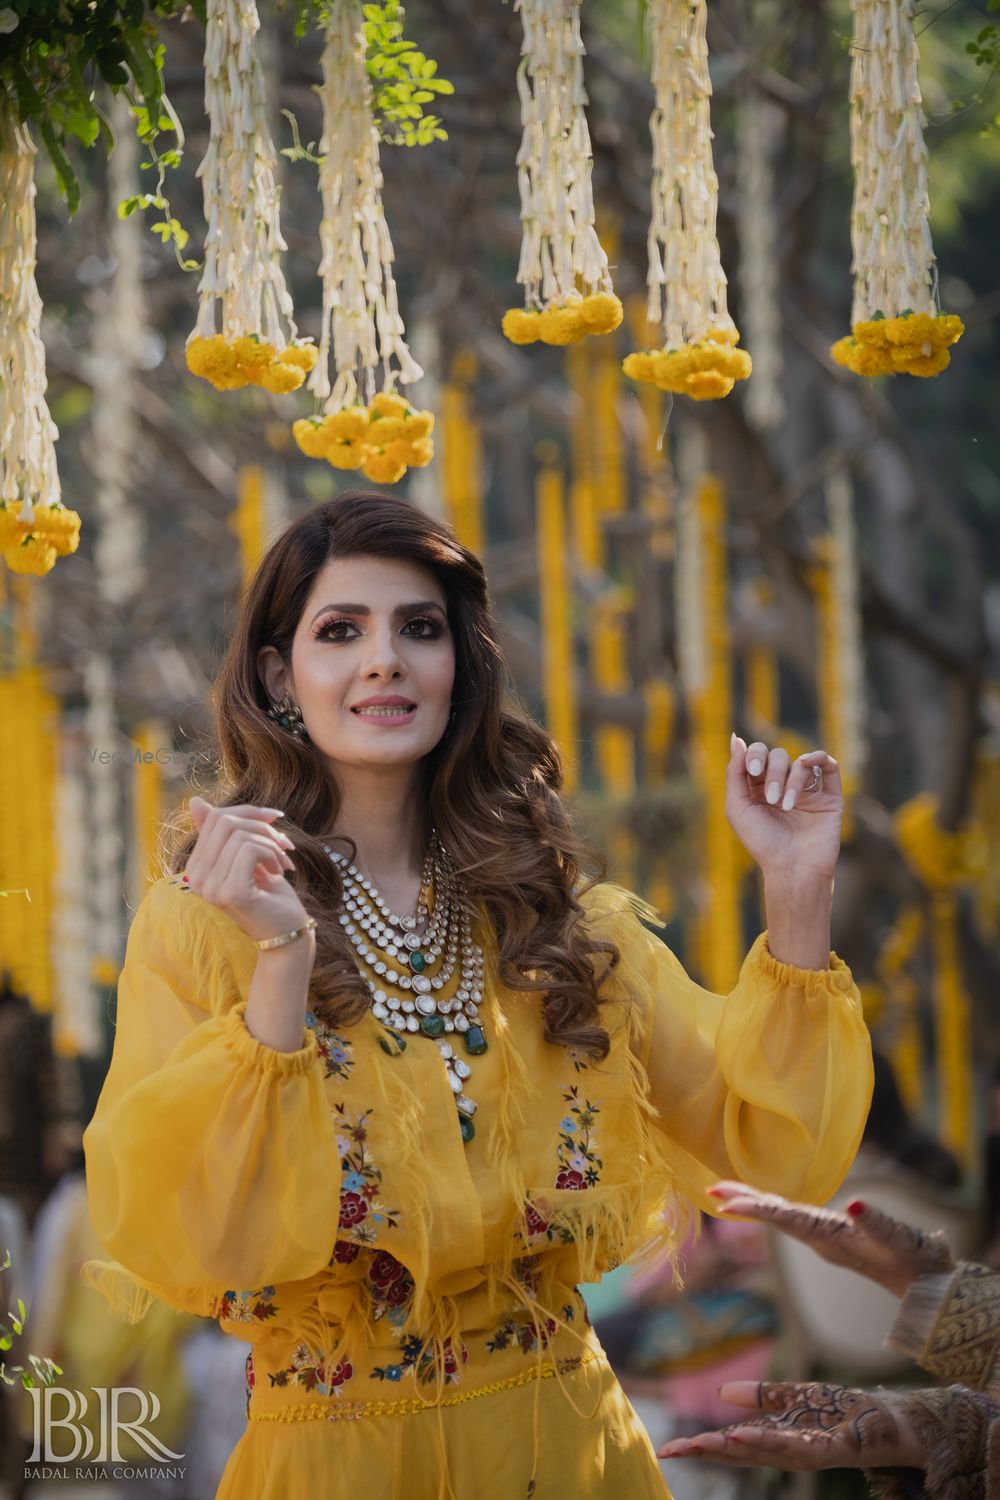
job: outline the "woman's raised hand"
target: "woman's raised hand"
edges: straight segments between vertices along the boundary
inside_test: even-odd
[[[901,1297],[919,1276],[952,1271],[955,1265],[949,1246],[941,1232],[929,1233],[897,1220],[860,1200],[850,1204],[846,1214],[792,1202],[775,1194],[763,1193],[734,1181],[722,1181],[707,1190],[727,1216],[765,1223],[810,1246],[823,1260],[864,1275]]]
[[[188,887],[227,914],[254,940],[278,936],[304,925],[308,916],[295,891],[283,875],[295,867],[287,851],[295,847],[290,838],[272,826],[273,820],[283,815],[280,810],[244,804],[219,808],[198,797],[192,797],[188,805],[199,833],[187,863]]]
[[[733,830],[766,877],[777,875],[792,889],[816,885],[833,878],[840,847],[844,799],[838,762],[827,752],[818,748],[792,761],[788,751],[780,746],[771,748],[759,741],[748,745],[734,733],[731,740],[726,793],[726,816]]]
[[[724,1401],[759,1413],[720,1430],[669,1442],[658,1452],[661,1458],[700,1458],[733,1466],[773,1466],[783,1470],[817,1471],[834,1468],[926,1467],[924,1448],[909,1418],[905,1394],[883,1391],[875,1393],[823,1383],[779,1383],[740,1381],[723,1385],[720,1393]]]

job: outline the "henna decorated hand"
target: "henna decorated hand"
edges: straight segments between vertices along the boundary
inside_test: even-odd
[[[736,1182],[724,1181],[707,1190],[726,1214],[767,1224],[810,1246],[825,1261],[862,1274],[902,1297],[919,1276],[951,1271],[956,1267],[948,1243],[940,1232],[929,1233],[897,1220],[862,1202],[850,1203],[846,1214],[795,1203],[774,1194],[766,1194]]]
[[[720,1391],[724,1400],[765,1413],[716,1431],[671,1441],[658,1452],[661,1458],[699,1458],[734,1466],[771,1466],[786,1470],[816,1471],[833,1468],[868,1469],[886,1467],[925,1468],[924,1447],[906,1414],[906,1396],[892,1392],[869,1393],[862,1390],[821,1383],[777,1383],[741,1381],[725,1384]]]

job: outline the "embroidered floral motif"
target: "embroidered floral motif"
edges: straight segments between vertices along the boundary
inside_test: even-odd
[[[388,1208],[377,1199],[383,1177],[381,1171],[373,1162],[367,1148],[367,1121],[373,1110],[367,1110],[352,1121],[341,1104],[334,1104],[333,1109],[337,1127],[342,1173],[339,1226],[346,1240],[359,1245],[374,1245],[377,1237],[377,1227],[394,1228],[398,1227],[399,1210]]]
[[[587,1099],[581,1100],[578,1086],[572,1084],[562,1095],[569,1109],[561,1122],[557,1156],[560,1168],[555,1180],[555,1187],[562,1189],[581,1190],[598,1184],[603,1162],[594,1148],[594,1129],[595,1117],[600,1111],[599,1105]]]
[[[551,1317],[540,1321],[537,1325],[533,1321],[516,1319],[512,1317],[504,1320],[486,1343],[486,1349],[490,1352],[499,1352],[515,1346],[525,1353],[532,1352],[538,1348],[540,1339],[542,1349],[546,1349],[551,1339],[557,1332],[557,1321]]]
[[[399,1362],[377,1367],[372,1370],[372,1378],[394,1382],[400,1381],[404,1375],[415,1371],[417,1379],[424,1384],[436,1379],[438,1363],[431,1348],[417,1335],[409,1335],[401,1341]],[[449,1337],[443,1345],[443,1384],[458,1384],[460,1367],[468,1361],[468,1348],[460,1338],[457,1349]]]
[[[407,1319],[415,1288],[415,1284],[411,1273],[387,1251],[380,1250],[372,1258],[365,1275],[365,1285],[373,1301],[373,1316],[376,1321],[387,1315],[392,1325],[401,1326]]]
[[[251,1324],[262,1322],[274,1317],[277,1311],[277,1304],[273,1301],[275,1286],[266,1286],[255,1291],[243,1291],[238,1293],[234,1290],[227,1290],[217,1302],[216,1319]]]
[[[253,1352],[252,1349],[248,1352],[245,1364],[246,1408],[247,1419],[249,1420],[252,1394],[255,1387],[255,1374],[253,1362]]]
[[[325,1078],[335,1077],[346,1080],[349,1076],[354,1064],[353,1052],[350,1040],[337,1034],[320,1018],[311,1010],[306,1013],[305,1022],[315,1036],[319,1053],[324,1062]]]
[[[342,1240],[336,1240],[333,1253],[327,1265],[332,1266],[336,1264],[349,1264],[356,1260],[361,1251],[361,1246]]]
[[[311,1350],[304,1342],[295,1347],[290,1366],[268,1375],[272,1387],[284,1387],[299,1385],[320,1395],[339,1395],[341,1387],[353,1378],[355,1372],[349,1360],[343,1359],[331,1369],[324,1362],[323,1353]]]

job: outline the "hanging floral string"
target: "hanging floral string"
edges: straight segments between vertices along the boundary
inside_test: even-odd
[[[623,307],[614,292],[607,257],[596,232],[591,177],[591,145],[585,110],[587,100],[583,78],[584,47],[580,31],[580,0],[518,0],[525,35],[517,78],[524,137],[517,158],[522,230],[521,254],[516,279],[524,289],[525,307],[509,309],[501,322],[505,336],[514,344],[573,344],[588,335],[610,333],[622,323]]]
[[[750,355],[738,348],[739,334],[727,309],[726,284],[716,232],[718,184],[713,164],[710,113],[711,84],[708,69],[706,0],[650,0],[655,105],[651,120],[653,152],[652,211],[648,237],[648,322],[663,325],[664,343],[660,350],[631,353],[623,363],[627,376],[697,400],[722,398],[751,373]]]
[[[36,149],[26,125],[18,123],[10,106],[0,109],[0,548],[7,566],[16,573],[42,575],[50,571],[57,558],[74,552],[79,544],[80,516],[62,505],[54,445],[59,433],[47,409],[45,352],[41,334],[42,304],[36,281],[36,235],[34,163]]]
[[[936,375],[950,364],[949,348],[965,330],[960,318],[939,311],[936,267],[929,225],[926,146],[924,140],[913,0],[853,0],[854,28],[850,99],[851,153],[855,179],[851,226],[854,288],[851,334],[837,341],[830,351],[836,363],[864,376],[903,373],[926,377]]]
[[[207,230],[197,323],[186,347],[187,367],[219,390],[235,390],[251,384],[280,395],[298,389],[317,360],[317,349],[296,337],[292,302],[281,267],[281,254],[287,247],[281,235],[275,151],[268,123],[264,79],[255,44],[259,23],[255,0],[207,0],[205,68],[205,104],[210,126],[209,145],[198,172],[202,182]]]
[[[339,470],[359,470],[376,483],[395,483],[412,467],[425,467],[433,456],[433,414],[416,410],[394,386],[418,380],[423,372],[408,350],[392,268],[393,249],[383,209],[378,130],[373,118],[371,86],[366,68],[363,9],[358,0],[340,0],[331,9],[325,36],[320,94],[323,113],[320,176],[322,203],[320,276],[323,284],[323,328],[318,361],[309,380],[309,390],[325,403],[322,415],[297,421],[292,430],[300,449],[309,457],[322,458]],[[331,388],[329,374],[331,339],[336,378]],[[382,390],[376,391],[377,371],[381,363]]]

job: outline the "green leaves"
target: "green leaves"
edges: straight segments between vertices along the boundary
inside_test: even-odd
[[[19,119],[27,122],[48,153],[71,216],[79,204],[80,188],[67,146],[69,142],[90,149],[101,139],[110,152],[114,136],[95,101],[96,88],[103,82],[114,92],[125,90],[140,103],[139,136],[147,146],[159,130],[175,128],[163,90],[164,49],[158,34],[159,20],[187,10],[187,0],[101,0],[96,6],[92,0],[17,0],[3,9],[4,24],[0,31],[0,92],[14,97]],[[193,0],[189,8],[204,19],[204,0]]]
[[[454,93],[453,83],[437,75],[438,62],[427,57],[412,40],[404,36],[404,7],[396,0],[362,5],[367,71],[372,84],[374,113],[381,140],[386,144],[416,146],[448,138],[440,117],[424,114],[423,106],[436,98]],[[335,0],[296,0],[296,36],[303,36],[311,20],[322,29],[327,23]],[[295,146],[281,153],[292,159],[312,159],[296,139]]]
[[[372,83],[374,108],[382,139],[391,144],[421,145],[448,138],[438,116],[424,116],[423,105],[432,102],[436,96],[454,94],[451,82],[437,76],[438,62],[429,58],[403,35],[404,8],[394,0],[362,6],[367,49],[366,66]]]

